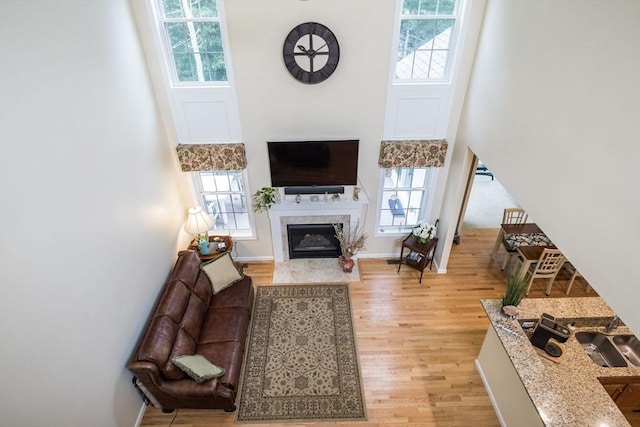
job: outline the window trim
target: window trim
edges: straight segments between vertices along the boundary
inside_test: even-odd
[[[232,229],[223,229],[217,230],[213,229],[209,230],[209,235],[214,235],[218,234],[223,235],[228,235],[234,238],[234,240],[253,240],[257,239],[256,233],[255,220],[251,195],[249,188],[248,176],[247,169],[242,169],[241,174],[243,179],[244,191],[247,202],[247,212],[249,227],[246,232]],[[203,204],[202,193],[223,194],[235,193],[233,192],[206,192],[204,191],[200,177],[200,172],[189,172],[192,184],[191,186],[193,193],[195,205],[201,206],[206,212],[206,208]],[[237,172],[235,171],[202,171],[205,172]]]
[[[382,226],[380,224],[382,213],[382,204],[384,200],[383,195],[385,190],[384,186],[385,176],[385,170],[390,169],[398,169],[396,168],[379,168],[377,199],[378,202],[375,207],[376,217],[375,222],[374,237],[395,237],[408,235],[413,227],[411,224],[403,227],[398,227],[398,231],[389,230],[385,231],[381,231]],[[422,214],[418,218],[418,222],[428,220],[431,216],[434,200],[434,194],[439,170],[443,168],[433,167],[428,167],[424,168],[410,168],[413,169],[430,169],[428,179],[424,188],[424,192],[425,196],[422,203],[420,210]]]
[[[171,88],[229,87],[232,86],[232,69],[229,52],[230,48],[226,26],[225,12],[223,2],[215,0],[218,14],[218,18],[163,18],[163,12],[162,0],[152,0],[151,5],[155,29],[159,42],[164,64],[165,71],[169,78],[169,83]],[[166,22],[217,22],[220,28],[220,33],[227,77],[227,81],[180,81],[177,74],[177,67],[174,60],[168,33],[165,28]]]
[[[456,0],[456,2],[453,15],[402,15],[404,0],[396,0],[396,11],[394,29],[394,37],[392,43],[392,56],[390,78],[392,85],[427,85],[450,84],[452,83],[454,71],[454,65],[457,55],[458,39],[461,29],[462,19],[466,4],[466,0]],[[400,79],[396,78],[397,56],[399,49],[400,33],[401,23],[403,19],[422,19],[426,20],[445,19],[454,19],[453,30],[451,36],[449,54],[443,78],[419,78]]]

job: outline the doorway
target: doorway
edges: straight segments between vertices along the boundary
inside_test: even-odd
[[[502,221],[504,208],[519,206],[515,200],[501,184],[492,171],[473,153],[473,160],[470,167],[463,201],[457,224],[455,242],[459,243],[464,228],[499,228]]]

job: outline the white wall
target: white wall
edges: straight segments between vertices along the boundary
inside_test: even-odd
[[[0,268],[0,424],[8,426],[132,426],[142,405],[131,385],[125,365],[174,258],[184,212],[176,181],[175,167],[158,117],[128,1],[5,1],[0,4]]]
[[[457,122],[470,67],[465,56],[472,57],[482,16],[483,0],[471,2],[462,20],[468,20],[470,29],[459,36],[466,40],[461,61],[455,60],[452,84],[409,89],[412,102],[419,100],[425,110],[410,112],[415,115],[404,119],[402,125],[388,125],[396,120],[398,107],[408,95],[406,86],[398,86],[388,91],[397,0],[367,0],[321,1],[275,0],[267,2],[254,0],[222,1],[231,53],[232,81],[236,88],[241,129],[241,141],[246,145],[251,193],[270,183],[266,141],[274,139],[283,140],[348,137],[360,139],[359,180],[370,201],[365,228],[370,237],[361,256],[397,256],[401,236],[377,237],[374,228],[379,180],[378,156],[381,139],[444,137],[455,135],[455,125],[445,133],[451,103],[456,106],[451,121]],[[225,101],[232,88],[185,89],[168,87],[165,81],[167,76],[157,43],[153,39],[152,14],[144,2],[132,1],[155,87],[157,98],[166,118],[167,130],[173,145],[179,141],[188,142],[192,129],[184,126],[185,118],[194,113],[185,109],[186,99],[198,91],[198,115],[204,114],[211,104],[224,105],[226,113],[217,115],[210,126],[236,130],[235,104]],[[315,21],[327,25],[335,33],[341,48],[341,58],[336,72],[327,81],[314,85],[298,83],[287,71],[282,58],[282,48],[285,37],[294,26],[306,21]],[[241,259],[273,259],[272,244],[267,214],[255,214],[257,240],[235,240],[234,253]],[[438,171],[432,214],[437,219],[450,162]],[[231,134],[222,131],[209,133],[208,140],[215,141],[229,139]],[[388,105],[387,124],[390,129],[384,130],[385,109]],[[404,117],[409,112],[402,108]]]
[[[577,267],[598,292],[636,333],[640,333],[640,315],[637,309],[640,296],[640,271],[637,267],[637,256],[640,252],[640,206],[638,194],[640,147],[640,28],[637,24],[640,14],[640,1],[611,0],[604,9],[599,3],[584,1],[490,1],[487,5],[479,47],[456,144],[467,144],[494,173],[513,196],[532,216],[563,252]],[[445,205],[458,204],[455,188],[450,188]],[[465,153],[460,149],[454,162],[462,162]]]
[[[242,139],[247,148],[249,180],[253,190],[270,185],[266,140],[272,139],[321,138],[355,137],[360,139],[359,177],[370,202],[367,218],[367,231],[371,231],[375,220],[376,190],[378,183],[377,159],[382,135],[394,18],[395,2],[391,0],[367,1],[355,0],[323,1],[274,0],[268,1],[238,0],[225,2],[225,6],[242,129]],[[282,57],[282,47],[285,37],[294,26],[307,21],[319,22],[331,28],[340,43],[341,57],[337,69],[329,79],[317,85],[305,85],[295,80],[285,68]],[[238,241],[238,254],[243,257],[272,257],[272,249],[267,214],[256,214],[258,241]],[[367,252],[389,252],[389,239],[371,239],[367,246]]]

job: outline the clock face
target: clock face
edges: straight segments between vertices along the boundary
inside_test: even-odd
[[[339,44],[333,32],[320,23],[308,22],[296,26],[286,37],[283,48],[283,56],[285,65],[293,77],[302,83],[315,84],[325,80],[337,69],[340,53]]]

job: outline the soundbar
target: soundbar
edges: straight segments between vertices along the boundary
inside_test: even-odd
[[[326,193],[331,194],[339,193],[343,194],[345,191],[344,186],[297,186],[293,187],[284,187],[284,195],[309,194],[322,194]]]

